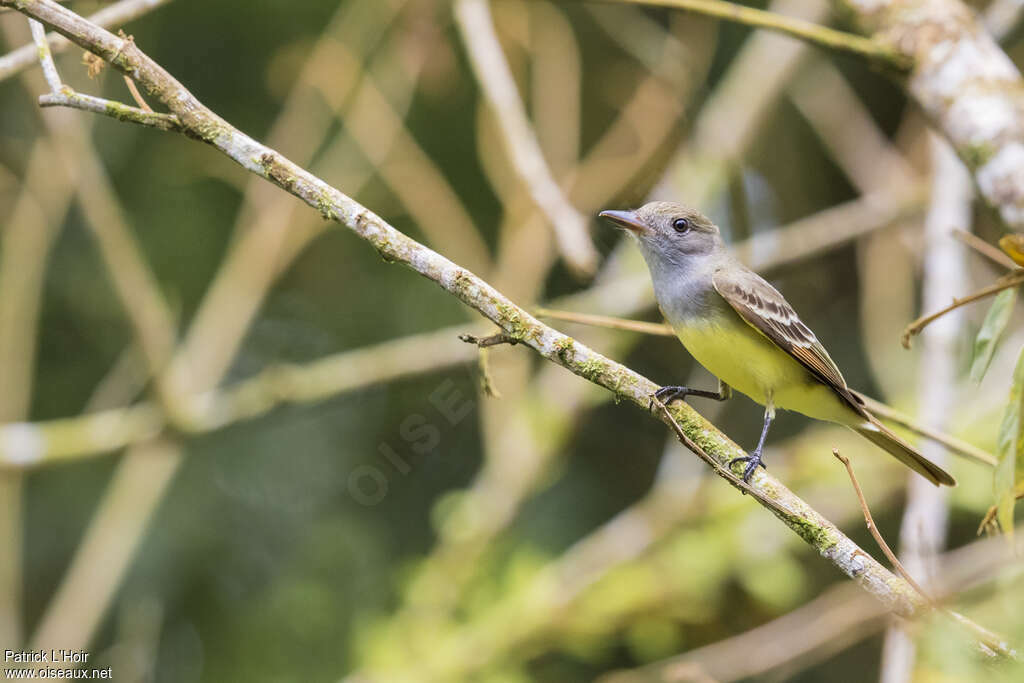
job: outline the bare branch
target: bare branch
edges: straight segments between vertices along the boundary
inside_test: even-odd
[[[849,459],[841,455],[837,448],[833,448],[833,455],[845,466],[862,510],[867,528],[886,557],[901,576],[933,607],[938,607],[937,602],[909,573],[880,533],[875,522]],[[943,608],[942,612],[978,637],[987,649],[1003,657],[1016,658],[1016,652],[1006,644],[1006,640],[959,613]]]
[[[884,419],[903,426],[911,431],[943,445],[950,450],[962,456],[993,468],[996,464],[996,458],[989,453],[963,440],[931,428],[886,404],[858,392],[857,396],[863,400],[870,412]]]
[[[479,348],[484,349],[493,346],[507,344],[514,346],[518,343],[518,340],[504,332],[500,332],[489,336],[483,337],[467,334],[460,334],[459,339],[464,342],[475,345]]]
[[[138,107],[148,113],[153,113],[152,109],[144,99],[138,89],[134,81],[127,76],[123,76],[124,81]]]
[[[1002,251],[972,233],[960,229],[956,229],[952,231],[954,237],[973,250],[997,264],[1011,270],[1016,270],[1020,267]]]
[[[896,555],[884,539],[876,525],[859,483],[856,477],[849,459],[842,455],[837,448],[833,448],[832,453],[845,467],[862,510],[867,528],[886,557],[902,577],[928,602],[934,605],[934,601],[929,595],[913,578],[906,570]]]
[[[999,293],[1007,289],[1021,285],[1024,281],[1024,270],[1018,269],[1012,273],[1002,277],[993,284],[985,287],[973,293],[960,298],[955,298],[951,304],[931,314],[920,317],[908,325],[901,336],[901,343],[906,348],[910,348],[911,338],[919,333],[928,325],[949,312],[966,305]]]
[[[95,25],[106,28],[119,26],[129,22],[171,1],[169,0],[123,0],[100,10],[87,18]],[[34,65],[38,60],[38,53],[35,43],[26,45],[0,57],[0,82]],[[57,54],[65,51],[73,44],[64,37],[51,33],[46,36],[52,53]]]
[[[671,326],[665,323],[656,323],[618,318],[607,316],[556,310],[545,308],[538,308],[535,312],[538,317],[577,323],[614,329],[638,332],[645,334],[660,336],[676,336]]]
[[[506,144],[506,149],[520,179],[529,190],[534,201],[550,220],[561,252],[570,268],[584,275],[594,274],[599,256],[587,232],[587,222],[569,201],[553,176],[530,124],[496,34],[487,0],[458,0],[454,7],[455,16],[476,77],[500,125]]]
[[[29,20],[30,29],[32,37],[37,49],[37,54],[46,81],[53,93],[61,91],[62,83],[57,71],[46,36],[45,28],[38,22],[34,20]]]
[[[624,3],[659,6],[685,10],[758,28],[771,30],[829,49],[854,54],[900,70],[909,69],[912,63],[906,55],[902,55],[883,43],[833,29],[800,19],[721,0],[616,0]]]

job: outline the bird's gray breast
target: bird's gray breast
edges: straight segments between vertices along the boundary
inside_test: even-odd
[[[695,263],[689,268],[677,268],[665,273],[652,273],[656,299],[669,323],[674,326],[690,324],[694,321],[707,321],[720,315],[723,301],[714,288],[712,280],[713,270],[708,263]]]

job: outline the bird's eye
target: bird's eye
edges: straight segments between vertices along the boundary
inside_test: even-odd
[[[684,234],[690,231],[691,227],[691,223],[688,219],[684,218],[678,218],[673,221],[672,226],[676,232],[680,234]]]

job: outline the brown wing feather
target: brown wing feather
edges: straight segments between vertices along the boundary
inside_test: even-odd
[[[713,284],[716,290],[745,321],[794,358],[824,384],[830,387],[859,413],[863,413],[862,404],[848,387],[838,368],[811,330],[801,321],[796,313],[780,293],[753,271],[729,269],[716,271],[713,277]]]

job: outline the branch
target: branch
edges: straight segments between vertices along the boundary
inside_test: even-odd
[[[912,577],[884,539],[877,527],[849,459],[841,455],[837,448],[833,448],[833,455],[845,466],[861,508],[868,529],[883,553],[900,575],[933,607],[938,607],[937,601]],[[941,611],[973,634],[987,650],[1004,658],[1014,659],[1018,656],[1015,651],[1007,645],[1006,640],[966,617],[954,611],[942,608]]]
[[[35,45],[37,49],[38,56],[45,79],[52,92],[57,92],[61,90],[62,84],[56,68],[43,25],[38,22],[33,20],[29,20],[30,31]]]
[[[931,314],[918,318],[907,326],[901,336],[901,344],[906,348],[910,348],[912,337],[918,334],[928,325],[949,312],[968,304],[988,297],[1010,288],[1015,287],[1024,283],[1024,270],[1019,269],[1001,278],[995,283],[961,298],[955,298],[951,304]]]
[[[614,672],[598,678],[598,683],[693,683],[685,674],[697,665],[716,680],[727,681],[745,680],[773,672],[769,679],[788,680],[798,671],[823,661],[880,630],[889,621],[881,608],[847,584],[840,584],[830,588],[820,596],[790,612],[742,633],[636,669]],[[1005,563],[1005,548],[999,548],[996,540],[985,540],[945,553],[940,559],[941,571],[935,597],[945,600],[998,578],[1011,579],[1020,573],[1019,565]]]
[[[317,209],[324,218],[339,222],[370,243],[386,260],[405,264],[488,318],[520,343],[530,346],[545,358],[645,409],[657,386],[648,379],[543,324],[478,277],[404,235],[360,204],[275,152],[240,132],[210,111],[168,73],[143,53],[132,41],[123,40],[95,26],[51,0],[35,0],[27,5],[21,0],[0,0],[0,6],[9,6],[56,29],[128,75],[163,102],[195,136],[209,142],[245,168],[264,177]],[[769,474],[759,471],[748,485],[758,498],[771,502],[772,512],[833,564],[896,614],[910,617],[921,613],[927,606],[906,582],[890,573],[838,529]],[[663,414],[666,423],[677,422],[682,432],[705,453],[723,466],[745,452],[684,403],[667,410],[672,419]]]
[[[972,173],[980,192],[1012,230],[1024,230],[1024,124],[1020,114],[1024,107],[1024,83],[1017,68],[980,24],[972,11],[958,0],[834,0],[833,4],[853,17],[867,33],[915,63],[905,85],[908,94],[924,112],[935,128],[945,136]]]
[[[1010,270],[1016,270],[1020,268],[1017,264],[1002,251],[972,233],[958,229],[954,229],[952,233],[954,237],[973,250],[997,264]]]
[[[42,118],[55,144],[56,152],[75,181],[84,215],[96,239],[115,290],[128,316],[154,382],[155,392],[169,415],[176,415],[176,394],[164,379],[164,371],[173,351],[176,334],[174,318],[132,232],[84,127],[79,119],[61,120],[61,116],[52,113]],[[37,45],[42,69],[53,95],[74,95],[62,83],[45,38],[45,30],[40,23],[30,19],[32,33]]]
[[[596,269],[599,256],[588,234],[586,220],[570,203],[552,175],[517,91],[515,81],[498,40],[487,0],[457,0],[454,9],[455,17],[475,75],[500,126],[507,152],[520,179],[529,190],[536,205],[545,213],[552,225],[561,252],[568,266],[582,275],[591,275]]]
[[[459,339],[464,342],[474,345],[481,349],[485,349],[497,345],[508,344],[514,346],[519,341],[506,333],[502,332],[485,337],[481,337],[469,334],[460,334]]]
[[[118,102],[76,92],[64,84],[60,90],[39,96],[39,104],[43,107],[67,107],[109,116],[118,120],[150,127],[169,132],[186,132],[176,115],[148,111]]]
[[[119,26],[129,22],[171,1],[169,0],[124,0],[104,8],[91,15],[88,20],[97,26],[106,28]],[[25,45],[7,54],[0,57],[0,82],[34,65],[40,59],[35,43]],[[51,52],[57,55],[67,50],[72,44],[68,39],[50,32],[47,37]]]
[[[465,324],[329,356],[304,366],[281,366],[271,367],[235,385],[201,394],[176,397],[175,426],[194,434],[208,433],[236,422],[257,418],[282,405],[308,403],[397,378],[438,370],[472,360],[473,351],[452,341]],[[42,422],[0,424],[0,468],[22,468],[102,454],[149,441],[169,427],[168,419],[158,405],[142,402],[129,407],[105,410],[81,416]]]
[[[867,528],[883,553],[900,575],[929,603],[933,605],[935,601],[910,575],[882,536],[875,523],[859,483],[856,477],[849,459],[842,455],[837,448],[833,448],[832,453],[845,467],[859,502]]]
[[[827,49],[854,54],[902,71],[910,68],[913,62],[905,55],[901,54],[882,42],[839,31],[800,19],[720,0],[615,0],[623,3],[666,7],[685,10],[758,28],[762,28],[781,33]]]
[[[596,326],[612,329],[631,331],[658,336],[676,336],[671,326],[665,323],[657,323],[619,318],[608,316],[557,310],[545,308],[538,308],[535,312],[538,317],[577,323],[585,325]]]
[[[997,461],[993,455],[963,440],[931,428],[886,404],[876,400],[866,395],[857,392],[857,396],[863,401],[870,412],[884,419],[900,425],[924,437],[940,444],[952,451],[962,456],[990,467],[995,467]]]

